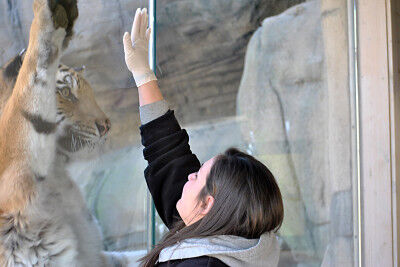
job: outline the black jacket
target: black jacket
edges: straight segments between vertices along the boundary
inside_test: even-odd
[[[187,132],[181,128],[174,115],[173,111],[169,110],[166,114],[140,127],[142,142],[144,148],[143,153],[145,158],[148,162],[148,166],[145,170],[145,179],[155,204],[156,210],[167,227],[170,229],[176,220],[181,220],[176,209],[176,203],[180,199],[183,187],[187,180],[189,174],[197,171],[200,167],[200,163],[196,156],[191,152],[189,144],[189,138]],[[193,258],[180,260],[173,260],[168,262],[160,263],[156,266],[177,266],[181,267],[196,266],[208,266],[213,267],[228,266],[216,258],[205,256]]]

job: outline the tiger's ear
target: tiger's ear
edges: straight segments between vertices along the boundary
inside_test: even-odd
[[[5,65],[1,66],[0,67],[0,85],[4,86],[4,88],[0,88],[1,90],[6,89],[12,90],[10,91],[11,93],[14,86],[22,64],[25,54],[26,49],[23,49],[20,53],[13,58],[8,61]]]
[[[78,68],[74,68],[75,72],[79,73],[79,74],[83,75],[84,72],[86,68],[84,64],[82,67]]]
[[[16,79],[19,73],[20,69],[22,65],[26,50],[24,48],[19,54],[12,59],[10,60],[2,67],[3,71],[3,78],[7,79],[7,80],[15,82]],[[14,85],[15,84],[11,85],[14,86]]]
[[[19,54],[19,56],[21,60],[21,66],[26,53],[26,48],[24,48],[24,50],[23,48]]]

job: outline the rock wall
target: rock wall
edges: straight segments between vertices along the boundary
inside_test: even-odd
[[[236,110],[236,96],[243,70],[244,56],[247,44],[252,34],[260,25],[263,19],[280,13],[291,6],[304,1],[296,0],[242,0],[238,1],[226,0],[178,1],[162,0],[157,2],[158,7],[157,36],[157,68],[158,74],[161,78],[161,88],[165,88],[166,95],[177,111],[178,117],[183,123],[197,122],[215,118],[234,115]]]
[[[212,119],[235,115],[236,96],[243,68],[245,48],[252,34],[264,18],[279,13],[303,0],[183,0],[157,0],[157,75],[166,98],[172,103],[182,123]],[[117,149],[138,142],[138,98],[133,79],[125,67],[122,44],[122,33],[130,30],[135,10],[139,7],[147,7],[148,1],[141,0],[86,0],[79,1],[80,15],[75,26],[75,36],[63,58],[64,63],[74,67],[86,66],[85,76],[94,87],[99,104],[111,118],[113,125],[111,133],[112,140],[110,149]],[[27,45],[29,28],[32,18],[32,1],[8,0],[0,0],[0,63],[4,63]]]
[[[275,17],[265,19],[261,27],[254,33],[247,48],[244,71],[237,99],[238,115],[243,118],[242,133],[244,140],[252,146],[253,152],[269,166],[277,177],[284,197],[285,217],[281,235],[297,259],[306,258],[318,265],[323,259],[326,266],[335,266],[339,257],[342,266],[352,266],[352,220],[351,130],[349,102],[348,73],[346,1],[328,1],[311,1],[296,6]]]

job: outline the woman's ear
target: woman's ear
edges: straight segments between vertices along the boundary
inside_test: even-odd
[[[202,210],[201,213],[204,217],[209,211],[210,211],[214,203],[215,199],[210,195],[208,195],[205,200],[203,204]]]

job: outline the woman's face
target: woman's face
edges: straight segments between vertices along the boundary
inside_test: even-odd
[[[215,156],[209,160],[205,162],[197,172],[192,173],[188,176],[188,180],[184,186],[181,197],[178,201],[176,205],[178,212],[180,216],[183,220],[186,225],[190,225],[204,217],[207,213],[210,207],[206,205],[208,204],[199,203],[197,198],[200,192],[206,184],[206,180],[213,164],[215,159]],[[206,203],[208,199],[213,197],[209,196]]]

